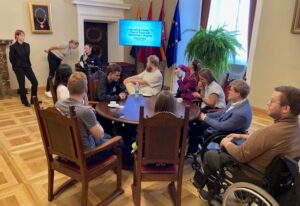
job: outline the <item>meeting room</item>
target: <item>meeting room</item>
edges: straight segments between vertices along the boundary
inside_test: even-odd
[[[300,206],[300,65],[298,61],[300,38],[300,0],[98,0],[1,0],[0,12],[0,206],[79,205],[144,206],[203,206],[207,205],[222,206],[246,205],[281,206],[287,205]]]

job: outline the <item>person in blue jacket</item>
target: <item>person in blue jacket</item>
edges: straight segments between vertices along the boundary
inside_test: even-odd
[[[189,146],[188,150],[188,154],[192,154],[197,152],[198,144],[198,140],[197,136],[202,136],[207,137],[216,132],[231,132],[244,131],[248,129],[251,123],[252,119],[252,112],[251,107],[249,101],[247,97],[250,91],[249,85],[243,80],[234,80],[231,84],[228,97],[228,104],[221,110],[217,112],[204,114],[205,113],[200,113],[198,120],[190,125]]]

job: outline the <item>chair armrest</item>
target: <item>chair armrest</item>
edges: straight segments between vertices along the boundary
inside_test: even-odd
[[[106,142],[96,147],[91,149],[84,152],[85,156],[85,157],[89,157],[89,156],[93,155],[110,148],[114,147],[119,143],[122,138],[121,136],[116,136],[112,138]]]

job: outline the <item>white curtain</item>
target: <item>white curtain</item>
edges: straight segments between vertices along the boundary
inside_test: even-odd
[[[211,28],[213,29],[219,26],[223,26],[224,24],[226,30],[231,31],[238,31],[238,36],[236,37],[238,41],[242,44],[243,49],[239,50],[237,56],[236,54],[235,60],[231,60],[230,59],[231,63],[247,65],[247,50],[248,26],[249,12],[250,0],[212,0],[210,10],[208,21],[208,29]]]

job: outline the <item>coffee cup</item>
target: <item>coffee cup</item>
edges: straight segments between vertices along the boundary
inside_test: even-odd
[[[180,103],[184,101],[183,100],[182,98],[176,98],[178,100],[176,101]]]
[[[113,105],[117,105],[116,101],[110,101],[110,105],[115,106]]]

